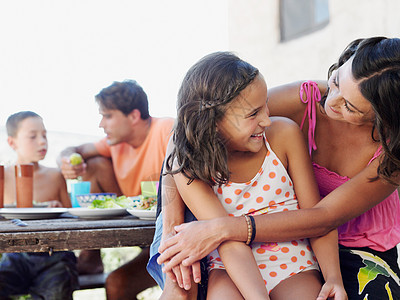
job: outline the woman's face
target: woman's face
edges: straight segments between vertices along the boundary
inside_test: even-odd
[[[371,104],[361,93],[359,89],[359,84],[353,77],[351,69],[353,58],[351,58],[338,69],[334,71],[328,81],[329,91],[324,108],[327,116],[333,119],[347,122],[351,124],[358,125],[370,124],[374,121],[375,117]]]

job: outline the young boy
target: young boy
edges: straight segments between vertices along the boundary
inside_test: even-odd
[[[33,298],[48,299],[72,299],[72,292],[79,288],[76,266],[76,258],[73,252],[54,252],[50,257],[48,253],[8,253],[3,255],[0,261],[0,300],[12,295],[31,294]],[[65,181],[60,171],[55,168],[50,168],[40,165],[39,161],[44,159],[47,152],[47,141],[46,130],[41,117],[36,113],[29,111],[22,111],[9,116],[6,125],[8,136],[8,144],[17,154],[16,164],[34,163],[33,200],[37,202],[47,202],[49,207],[71,207],[71,203],[68,195]],[[5,169],[4,204],[14,204],[16,200],[14,165]]]

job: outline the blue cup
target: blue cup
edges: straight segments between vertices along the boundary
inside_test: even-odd
[[[77,200],[76,195],[87,194],[91,193],[90,192],[91,183],[88,181],[83,181],[79,182],[76,182],[71,184],[71,201],[72,207],[80,207],[80,206]]]

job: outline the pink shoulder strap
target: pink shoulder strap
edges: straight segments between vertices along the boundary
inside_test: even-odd
[[[317,150],[314,137],[315,133],[316,121],[316,102],[319,102],[321,99],[321,95],[317,83],[310,81],[306,81],[301,84],[300,93],[300,98],[303,103],[307,103],[307,107],[304,113],[302,121],[300,127],[302,129],[306,118],[308,115],[308,120],[309,124],[308,133],[309,153],[311,157],[312,149]]]
[[[377,150],[374,154],[370,161],[369,161],[368,165],[372,163],[373,159],[374,160],[381,155],[383,151],[383,147],[381,146],[379,146]]]

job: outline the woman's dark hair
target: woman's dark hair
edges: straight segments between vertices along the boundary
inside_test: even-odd
[[[217,124],[222,118],[226,110],[226,105],[239,95],[254,79],[259,74],[259,70],[230,52],[217,52],[205,56],[189,69],[184,78],[178,94],[177,109],[177,120],[174,131],[173,139],[175,146],[172,152],[167,159],[166,166],[167,173],[174,174],[181,172],[189,179],[188,184],[195,179],[199,179],[211,185],[222,184],[229,181],[229,173],[227,161],[227,151],[223,140],[217,130]],[[176,158],[179,168],[172,169],[172,165]]]
[[[126,80],[121,82],[114,82],[109,86],[101,90],[100,93],[95,96],[96,101],[106,109],[113,109],[120,110],[124,115],[128,115],[130,113],[135,109],[139,110],[141,114],[141,119],[149,119],[148,101],[147,96],[142,87],[134,80]]]
[[[375,117],[372,135],[374,138],[374,130],[377,132],[384,151],[375,180],[380,177],[393,184],[397,185],[390,177],[400,170],[400,39],[396,38],[376,37],[364,39],[358,39],[349,44],[340,57],[337,63],[331,66],[328,73],[328,77],[337,69],[353,56],[352,69],[352,74],[354,78],[359,84],[359,89],[362,95],[370,102],[375,113]],[[323,101],[327,100],[325,95]]]

